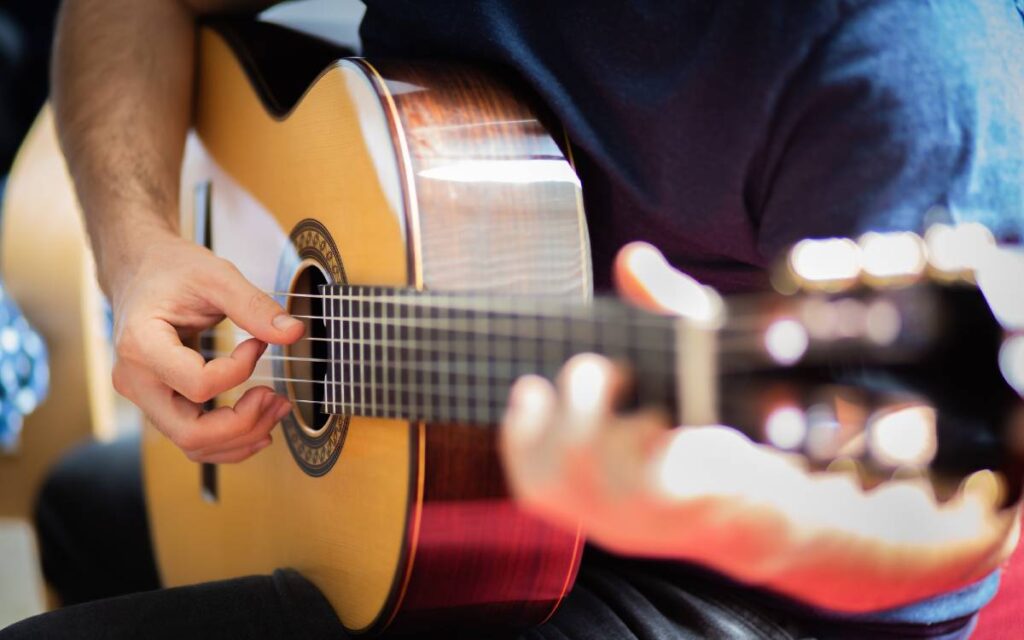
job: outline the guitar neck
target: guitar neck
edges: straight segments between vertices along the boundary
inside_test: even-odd
[[[661,407],[685,425],[722,420],[756,433],[762,420],[754,397],[786,385],[792,389],[827,380],[863,377],[866,366],[878,371],[913,360],[930,347],[935,332],[934,291],[914,289],[879,296],[869,292],[798,300],[769,294],[729,298],[728,316],[722,325],[709,330],[685,319],[649,313],[607,296],[585,303],[552,296],[531,297],[441,293],[383,287],[323,285],[319,295],[308,296],[308,353],[292,359],[311,366],[283,377],[308,384],[310,401],[324,414],[493,425],[500,422],[512,384],[522,375],[535,374],[553,380],[567,360],[580,353],[599,353],[624,366],[632,381],[625,405]],[[869,323],[837,337],[814,338],[795,317],[831,310],[831,314],[868,313],[875,307],[898,317],[898,329],[890,336],[872,337]]]
[[[575,354],[597,352],[628,366],[633,378],[636,403],[660,406],[675,412],[677,401],[675,349],[678,319],[646,313],[613,299],[600,299],[588,305],[556,298],[508,297],[430,293],[401,289],[332,285],[324,288],[322,298],[313,304],[312,312],[314,351],[321,366],[314,368],[313,379],[318,381],[325,413],[487,425],[499,422],[506,405],[510,388],[518,377],[534,373],[553,380],[561,366]]]

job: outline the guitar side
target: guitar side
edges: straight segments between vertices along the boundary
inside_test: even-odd
[[[257,94],[227,41],[213,29],[202,30],[195,137],[189,140],[182,184],[183,232],[196,237],[197,221],[208,217],[206,241],[262,289],[279,292],[295,286],[294,272],[309,262],[330,280],[379,285],[590,296],[589,261],[578,180],[562,171],[556,179],[465,179],[467,163],[478,163],[477,170],[520,168],[531,159],[564,157],[535,116],[506,90],[468,69],[391,65],[376,68],[366,61],[342,60],[327,67],[294,106],[276,113]],[[520,512],[508,497],[492,431],[454,425],[410,424],[401,420],[350,418],[313,430],[296,411],[293,427],[275,430],[275,444],[244,463],[217,467],[211,480],[164,439],[148,429],[142,448],[152,528],[162,575],[168,586],[294,567],[320,588],[350,631],[375,632],[387,627],[422,627],[448,623],[534,625],[550,615],[572,585],[583,542],[577,532],[560,531]],[[241,337],[225,322],[212,342],[216,352],[227,350]],[[267,361],[262,361],[251,384],[282,375]],[[230,404],[245,388],[218,399]]]

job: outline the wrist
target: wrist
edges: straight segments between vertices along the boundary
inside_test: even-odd
[[[179,241],[181,236],[164,219],[154,216],[154,220],[137,220],[131,221],[126,217],[113,221],[106,229],[90,229],[99,283],[102,289],[115,305],[123,292],[130,284],[148,254],[152,254],[154,248],[162,244]]]

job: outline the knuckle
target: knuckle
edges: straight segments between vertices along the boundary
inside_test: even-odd
[[[205,403],[213,399],[215,394],[211,391],[210,386],[205,382],[199,379],[190,379],[184,386],[185,388],[180,392],[189,400],[198,403]]]
[[[135,338],[135,333],[130,325],[125,325],[116,335],[114,344],[115,352],[119,358],[131,359],[137,352],[137,341]]]
[[[171,437],[172,442],[187,455],[194,453],[199,449],[198,437],[195,431],[191,430],[185,430]]]

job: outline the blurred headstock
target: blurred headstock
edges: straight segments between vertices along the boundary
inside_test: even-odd
[[[722,420],[780,449],[799,452],[817,467],[854,466],[865,480],[926,472],[941,484],[955,487],[962,479],[982,470],[997,470],[1007,498],[1016,498],[1024,475],[1024,253],[997,245],[991,233],[979,224],[935,225],[923,236],[907,232],[866,234],[858,239],[805,240],[794,246],[772,278],[780,295],[750,297],[729,302],[728,319],[722,331]]]

